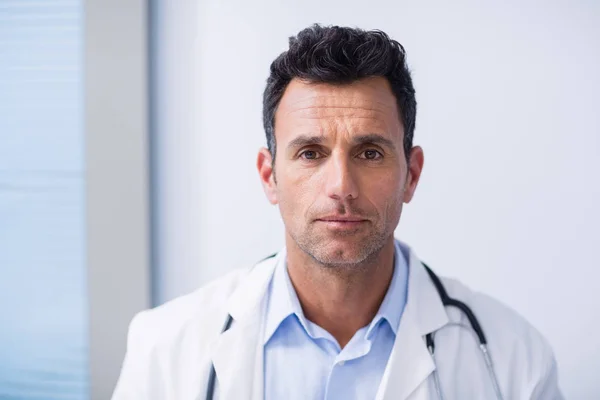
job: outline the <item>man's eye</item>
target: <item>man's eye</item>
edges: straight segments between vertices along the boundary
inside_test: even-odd
[[[304,159],[311,160],[318,159],[319,157],[319,156],[318,152],[311,150],[307,150],[303,152],[302,151],[301,155]]]
[[[361,158],[369,160],[377,160],[383,157],[383,156],[379,151],[375,150],[366,150],[359,155],[359,158]]]

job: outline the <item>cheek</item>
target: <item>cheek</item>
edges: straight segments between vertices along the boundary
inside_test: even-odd
[[[379,211],[382,217],[389,218],[395,217],[401,211],[403,202],[404,192],[403,188],[405,181],[397,174],[390,173],[390,174],[383,175],[375,179],[372,178],[366,181],[365,192],[363,193],[369,193],[370,200]]]
[[[287,173],[285,180],[278,182],[277,189],[280,208],[282,214],[286,219],[291,220],[301,219],[305,215],[307,210],[314,201],[314,184],[311,180],[311,176],[303,176],[297,173]]]

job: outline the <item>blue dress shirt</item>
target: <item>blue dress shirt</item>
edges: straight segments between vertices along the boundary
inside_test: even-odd
[[[267,309],[264,326],[264,391],[266,400],[294,399],[343,400],[363,399],[373,400],[376,395],[395,340],[396,334],[406,301],[408,270],[406,258],[397,242],[396,244],[394,270],[390,285],[378,312],[370,324],[358,330],[342,350],[336,339],[324,329],[306,319],[288,274],[285,253],[280,259],[269,287]]]

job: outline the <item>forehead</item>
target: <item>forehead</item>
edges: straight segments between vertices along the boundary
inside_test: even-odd
[[[376,125],[376,130],[384,130],[397,129],[400,123],[396,99],[392,92],[388,80],[382,77],[372,77],[346,84],[332,84],[307,82],[295,79],[290,82],[283,95],[277,110],[275,120],[276,128],[286,128],[304,125],[319,124],[321,120],[336,119],[353,119],[355,123],[366,127]]]

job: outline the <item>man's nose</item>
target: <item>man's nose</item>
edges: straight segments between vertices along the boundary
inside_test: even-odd
[[[358,186],[355,178],[353,174],[352,167],[350,162],[345,155],[341,154],[336,155],[332,155],[328,161],[326,179],[326,194],[331,198],[341,201],[355,199],[358,197]]]

